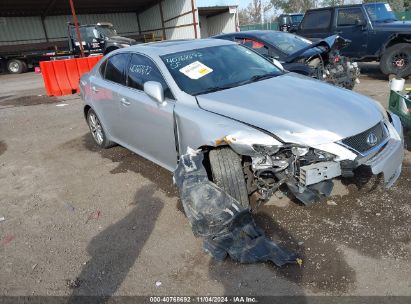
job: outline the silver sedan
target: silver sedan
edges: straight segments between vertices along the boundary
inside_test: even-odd
[[[397,116],[384,110],[377,102],[362,95],[293,73],[289,73],[253,51],[232,42],[214,39],[169,41],[139,45],[112,52],[98,63],[92,71],[81,78],[81,95],[84,101],[84,114],[96,144],[104,148],[119,144],[171,171],[175,169],[180,156],[189,148],[203,150],[205,154],[205,165],[213,181],[244,205],[248,205],[250,196],[254,194],[259,198],[265,200],[281,187],[287,187],[292,194],[304,204],[310,204],[330,194],[333,186],[333,179],[338,177],[347,178],[366,171],[371,175],[383,175],[386,187],[390,187],[400,175],[403,156],[403,139],[401,122]]]

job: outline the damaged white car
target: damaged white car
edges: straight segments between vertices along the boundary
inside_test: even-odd
[[[383,174],[386,186],[390,188],[400,175],[403,156],[403,139],[401,122],[397,116],[384,110],[377,102],[362,95],[293,73],[285,72],[268,60],[253,51],[229,41],[210,39],[171,41],[138,45],[116,51],[103,58],[92,71],[81,78],[81,94],[85,104],[84,113],[94,139],[100,147],[110,147],[115,142],[171,171],[175,170],[180,155],[184,154],[188,147],[205,151],[205,163],[210,179],[246,207],[252,194],[256,194],[263,199],[267,199],[282,186],[287,187],[296,198],[305,204],[310,204],[331,193],[334,177],[352,177],[360,167],[367,168],[374,175]]]

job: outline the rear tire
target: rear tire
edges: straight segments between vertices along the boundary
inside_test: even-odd
[[[382,56],[380,60],[380,68],[382,72],[386,75],[394,74],[399,77],[403,77],[411,75],[411,44],[407,43],[398,43],[386,49]]]
[[[90,108],[87,113],[87,122],[91,133],[95,143],[100,147],[103,148],[109,148],[115,145],[114,143],[107,139],[106,133],[105,133],[103,125],[102,125],[100,120],[94,110]]]
[[[27,72],[27,63],[21,60],[16,59],[12,59],[7,62],[7,69],[9,73],[14,74],[19,74]]]
[[[248,193],[245,181],[245,177],[241,162],[241,157],[228,147],[213,149],[209,153],[209,159],[212,176],[214,183],[225,191],[240,203],[243,207],[248,208],[249,206],[249,200]]]

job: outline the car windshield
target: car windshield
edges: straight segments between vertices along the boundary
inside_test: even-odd
[[[371,4],[366,4],[365,7],[368,14],[372,22],[386,22],[395,21],[397,20],[389,4],[387,3],[375,3]]]
[[[191,95],[199,95],[226,89],[277,76],[283,72],[267,59],[259,55],[245,47],[238,45],[224,45],[180,52],[165,55],[161,57],[180,89]]]
[[[303,15],[291,15],[292,24],[293,23],[300,23],[302,21],[303,17]]]
[[[98,27],[100,32],[104,34],[105,37],[109,37],[109,38],[113,36],[116,36],[117,34],[116,30],[114,28],[110,27],[102,26],[100,26]]]
[[[282,16],[281,18],[281,22],[282,24],[286,24],[290,23],[290,17],[288,16]]]
[[[266,41],[274,46],[284,53],[289,55],[298,51],[308,46],[313,43],[307,39],[293,34],[281,32],[276,32],[272,31],[274,32],[269,32],[260,36],[261,40]]]

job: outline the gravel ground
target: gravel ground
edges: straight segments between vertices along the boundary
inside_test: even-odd
[[[76,95],[56,98],[44,97],[41,76],[32,73],[21,75],[0,75],[0,218],[4,217],[0,224],[0,295],[7,295],[297,295],[411,295],[411,199],[411,153],[407,151],[402,174],[397,184],[388,191],[380,188],[367,192],[359,189],[353,184],[337,182],[333,197],[311,207],[304,207],[280,195],[261,208],[255,216],[257,221],[273,239],[278,241],[284,246],[298,251],[304,262],[302,266],[292,265],[280,268],[268,263],[241,265],[228,260],[218,264],[201,251],[201,240],[195,238],[185,217],[170,173],[121,147],[101,151],[94,145],[83,117],[81,101]],[[388,80],[379,74],[375,64],[362,65],[363,77],[355,90],[376,99],[387,107]]]

